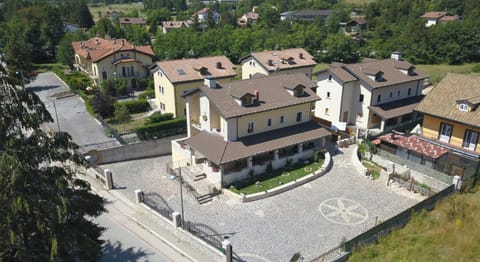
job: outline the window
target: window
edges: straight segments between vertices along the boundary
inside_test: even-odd
[[[242,106],[250,105],[253,104],[254,100],[251,95],[244,95],[246,96],[242,97],[241,102],[242,100]]]
[[[410,96],[411,94],[411,88],[408,88],[407,95]]]
[[[130,72],[129,76],[134,76],[135,74],[134,66],[131,66],[130,68]]]
[[[390,95],[388,96],[393,97],[393,92],[390,92]]]
[[[284,116],[280,116],[280,123],[284,123]]]
[[[325,114],[328,114],[329,110],[329,108],[325,108]]]
[[[363,102],[364,100],[364,95],[362,94],[360,94],[359,98],[359,102]]]
[[[328,80],[332,80],[332,75],[329,75]]]
[[[159,92],[162,94],[164,94],[164,87],[160,85],[159,86]]]
[[[327,98],[330,98],[330,92],[327,92]]]
[[[303,95],[304,93],[304,88],[300,86],[297,86],[294,90],[294,96],[299,97]]]
[[[271,126],[272,124],[272,120],[270,117],[267,121],[267,126]]]
[[[125,77],[126,75],[126,68],[122,66],[122,76]]]
[[[459,108],[461,111],[468,112],[469,107],[468,106],[467,104],[463,104],[463,103],[459,105]]]
[[[160,102],[160,109],[164,111],[165,109],[165,104],[162,102]]]
[[[248,126],[247,132],[249,133],[253,133],[254,129],[254,122],[250,122],[249,121]]]
[[[377,97],[377,102],[380,102],[381,101],[381,97],[380,93]]]
[[[297,112],[296,119],[297,123],[298,122],[302,121],[302,112]]]
[[[467,129],[465,132],[463,143],[462,145],[463,147],[473,151],[476,149],[476,146],[478,142],[478,132],[477,132],[470,130]]]
[[[449,143],[450,142],[450,138],[452,133],[452,129],[453,129],[452,125],[447,124],[445,123],[441,123],[440,127],[439,136],[439,140],[443,142]]]
[[[107,72],[103,71],[102,74],[102,78],[104,81],[107,80]]]
[[[397,92],[397,96],[400,96],[401,92],[399,89]]]

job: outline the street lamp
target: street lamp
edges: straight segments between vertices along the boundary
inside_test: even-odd
[[[59,119],[56,107],[56,104],[54,99],[49,99],[49,102],[50,100],[53,104],[55,115],[55,119],[57,126],[58,133],[59,132],[61,132],[60,128]]]
[[[175,173],[174,171],[175,175],[178,175],[180,187],[180,192],[181,210],[182,228],[183,230],[184,228],[185,220],[184,215],[184,211],[183,194],[183,190],[182,183],[183,185],[183,180],[181,172],[181,167],[177,167],[179,168],[175,169],[176,172]]]

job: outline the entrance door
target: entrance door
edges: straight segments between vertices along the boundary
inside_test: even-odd
[[[452,126],[444,123],[442,123],[440,127],[439,138],[440,141],[444,142],[449,143],[452,132]]]
[[[344,112],[343,111],[343,116],[342,121],[344,122],[348,122],[348,111]]]
[[[467,129],[465,132],[463,147],[473,151],[476,149],[476,146],[478,142],[478,133]]]

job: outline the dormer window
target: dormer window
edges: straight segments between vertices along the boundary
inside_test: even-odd
[[[246,95],[241,98],[242,106],[248,106],[253,105],[255,100],[253,96],[249,94]]]
[[[380,73],[379,71],[376,75],[375,73],[375,81],[377,82],[381,82],[385,81],[384,77],[384,73],[380,71]]]
[[[470,111],[469,110],[469,106],[467,104],[461,103],[463,104],[459,104],[459,110],[466,112]]]
[[[414,76],[418,74],[415,72],[415,67],[411,66],[413,67],[410,67],[408,70],[408,74],[407,72],[408,76]]]

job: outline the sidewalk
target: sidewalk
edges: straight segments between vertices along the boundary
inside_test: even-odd
[[[195,246],[190,242],[182,240],[171,231],[152,219],[151,216],[145,216],[144,211],[142,211],[142,207],[130,201],[120,193],[114,190],[107,191],[99,181],[90,176],[86,171],[84,175],[78,177],[89,182],[93,192],[104,198],[105,202],[109,202],[114,208],[124,215],[130,220],[136,223],[161,241],[168,245],[171,250],[162,250],[162,252],[166,252],[172,254],[172,257],[177,257],[176,261],[215,261],[215,258],[210,255],[208,250],[203,250]]]

